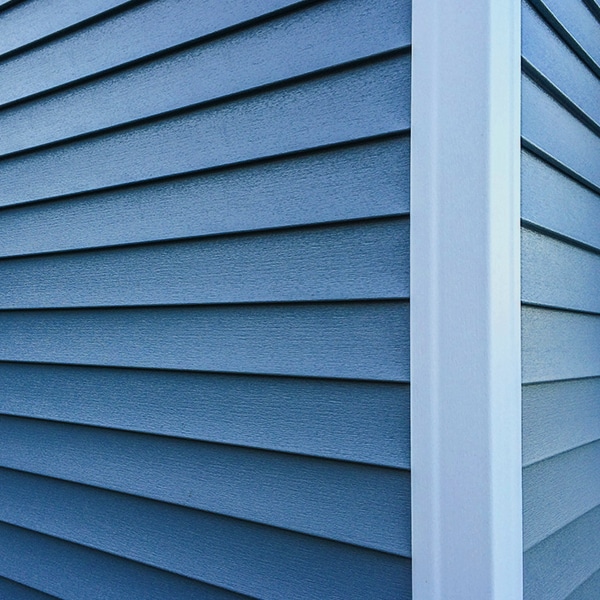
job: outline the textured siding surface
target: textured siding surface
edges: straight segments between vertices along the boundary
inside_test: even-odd
[[[409,216],[410,0],[146,0],[26,0],[0,3],[0,477],[0,597],[82,599],[407,599],[411,597],[409,406]]]
[[[525,599],[529,600],[600,599],[600,6],[592,0],[532,0],[523,4],[522,300],[523,304],[523,449]]]

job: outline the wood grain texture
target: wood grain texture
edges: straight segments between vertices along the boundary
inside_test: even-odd
[[[0,452],[0,466],[77,482],[234,517],[410,557],[410,478],[406,471],[200,442],[4,416],[0,421],[0,436],[4,440]]]
[[[5,11],[0,19],[0,61],[3,55],[29,45],[49,36],[55,34],[112,9],[130,4],[130,0],[90,0],[75,3],[68,0],[53,0],[42,2],[29,0],[17,4]],[[27,23],[27,27],[23,27],[23,23]]]
[[[196,307],[7,311],[0,312],[0,327],[3,332],[3,344],[0,348],[0,360],[156,368],[400,381],[408,381],[409,373],[408,357],[409,323],[408,302],[371,302]]]
[[[49,600],[56,599],[57,597],[39,591],[6,578],[0,576],[0,597],[12,600]]]
[[[600,314],[600,252],[588,251],[526,228],[522,228],[521,238],[522,266],[522,302]]]
[[[16,580],[25,581],[43,590],[52,598],[56,597],[65,600],[122,600],[126,598],[134,600],[163,600],[167,598],[188,598],[192,600],[243,600],[249,597],[197,581],[106,553],[22,528],[0,522],[0,571]]]
[[[321,227],[212,238],[204,240],[145,245],[126,248],[50,255],[41,257],[0,260],[0,278],[4,283],[0,291],[0,308],[20,308],[233,303],[363,299],[374,298],[409,298],[409,223],[406,219]]]
[[[257,0],[251,3],[240,0],[209,0],[199,5],[195,0],[153,0],[149,2],[136,3],[131,9],[77,30],[0,62],[0,78],[11,85],[0,90],[0,106],[95,74],[187,42],[215,34],[226,29],[300,3],[299,0]]]
[[[385,600],[409,599],[410,561],[404,558],[248,522],[81,485],[8,470],[0,470],[0,520],[88,546],[241,593],[267,600],[284,598],[312,600],[317,597],[364,600],[367,596]]]
[[[600,376],[600,347],[597,342],[600,337],[600,316],[583,314],[524,306],[522,312],[523,348],[522,354],[523,366],[523,384]]]
[[[133,598],[408,600],[411,596],[408,246],[409,242],[410,0],[207,0],[137,0],[85,21],[104,0],[91,0],[44,19],[42,14],[65,0],[52,0],[46,5],[24,2],[1,12],[24,24],[11,42],[31,45],[0,55],[0,155],[0,518],[0,576],[67,600]]]
[[[600,250],[600,230],[597,225],[600,220],[600,196],[529,152],[523,151],[522,156],[522,218],[526,221]]]
[[[0,141],[0,154],[13,152],[200,103],[206,102],[329,67],[407,46],[410,42],[410,24],[409,3],[390,0],[341,0],[310,5],[306,8],[206,42],[142,64],[134,64],[129,68],[16,106],[0,112],[0,127],[4,132]]]
[[[0,211],[0,256],[8,256],[198,236],[366,218],[409,213],[409,138],[394,138],[327,150],[218,171],[87,194],[53,201],[6,208]]]
[[[120,369],[34,364],[0,363],[0,413],[184,438],[289,452],[406,469],[410,469],[409,385],[370,382],[211,374],[160,370]]]
[[[524,556],[524,599],[529,600],[563,600],[580,585],[596,572],[600,561],[600,546],[598,542],[598,532],[600,528],[600,506],[592,510],[527,551]]]
[[[550,155],[597,189],[600,189],[600,163],[597,158],[600,154],[600,139],[597,135],[526,76],[522,80],[522,134],[524,138]]]
[[[522,56],[550,81],[591,119],[600,127],[600,104],[597,100],[600,94],[600,79],[588,67],[564,42],[552,28],[526,1],[523,5],[522,18],[522,26],[527,35],[523,36]]]
[[[5,160],[0,162],[0,181],[1,205],[6,205],[197,170],[369,137],[407,129],[409,124],[410,94],[410,56],[383,59],[376,63],[350,68],[341,72],[217,105],[105,134]]]
[[[523,465],[527,466],[600,439],[600,379],[594,378],[523,386]]]
[[[526,225],[522,230],[523,365],[523,383],[546,382],[523,387],[523,473],[524,583],[526,599],[564,600],[597,571],[600,564],[599,528],[600,484],[598,469],[600,454],[600,408],[597,389],[600,372],[598,302],[600,261],[598,227],[600,216],[600,160],[600,112],[597,100],[600,92],[599,40],[600,24],[582,1],[565,3],[555,0],[532,0],[523,3],[523,81],[522,128],[524,145],[531,150],[522,154],[522,216]],[[540,305],[560,310],[537,309],[530,305]]]
[[[600,504],[600,478],[598,472],[600,461],[600,441],[596,441],[545,460],[525,468],[523,474],[524,528],[524,549],[528,549]]]

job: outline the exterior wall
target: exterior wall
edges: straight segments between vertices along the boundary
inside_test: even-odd
[[[410,64],[410,6],[408,0],[331,0],[323,3],[288,0],[154,0],[146,2],[29,0],[0,5],[0,388],[0,596],[24,598],[244,598],[407,598],[411,597],[410,532],[408,241]]]
[[[533,0],[523,4],[523,100],[522,211],[523,386],[523,450],[525,599],[600,598],[600,479],[598,472],[600,461],[600,6],[592,1]]]

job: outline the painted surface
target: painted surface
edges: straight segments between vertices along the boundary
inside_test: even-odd
[[[411,597],[409,409],[408,225],[410,90],[410,4],[408,0],[252,1],[151,0],[146,2],[27,0],[0,4],[0,326],[0,596],[19,598],[126,598],[403,599]]]
[[[600,292],[600,7],[593,1],[532,0],[523,4],[523,106],[522,207],[523,391],[523,450],[525,599],[562,599],[600,598]]]

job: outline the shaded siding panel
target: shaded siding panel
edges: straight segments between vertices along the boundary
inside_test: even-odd
[[[202,600],[242,600],[249,597],[226,590],[103,552],[19,527],[0,522],[0,569],[16,581],[25,581],[50,595],[63,600],[80,600],[84,598],[92,600],[121,600],[126,597],[135,600],[163,600],[167,598],[186,598]]]
[[[18,583],[0,576],[0,597],[12,600],[51,600],[56,597],[44,593],[27,586],[22,585]]]
[[[596,600],[600,595],[600,570],[599,570],[578,587],[568,598],[568,600]]]
[[[589,9],[584,1],[565,3],[553,0],[534,0],[523,4],[523,113],[522,197],[523,403],[523,459],[525,598],[560,600],[576,596],[592,578],[600,566],[600,543],[598,518],[600,507],[600,408],[598,383],[600,379],[600,236],[600,125],[600,69],[596,61],[600,28],[597,11]]]
[[[91,0],[46,20],[41,3],[23,2],[5,10],[7,28],[21,31],[3,43],[21,47],[0,52],[0,126],[5,133],[0,142],[0,415],[0,576],[59,598],[166,598],[407,599],[411,598],[409,376],[409,213],[410,3],[405,0],[334,0],[323,2],[284,0],[197,2],[180,0],[116,3]]]
[[[0,363],[0,410],[3,414],[89,425],[176,437],[283,451],[407,469],[410,465],[409,412],[409,388],[407,384],[279,377],[269,377],[159,370],[118,369],[56,365]]]
[[[600,378],[592,378],[524,386],[523,391],[523,462],[525,466],[600,439]]]
[[[595,573],[600,562],[600,549],[597,542],[600,525],[600,507],[596,507],[581,517],[527,551],[524,556],[524,570],[525,598],[542,598],[550,600],[561,600],[565,598]]]
[[[336,598],[363,599],[370,595],[387,600],[407,597],[405,589],[410,572],[409,561],[405,558],[258,524],[127,495],[4,469],[0,474],[4,498],[0,505],[0,520],[117,555],[181,575],[261,598]]]
[[[410,556],[410,479],[406,471],[286,454],[233,446],[225,446],[195,441],[8,417],[0,421],[0,433],[5,445],[0,451],[0,463],[6,467],[123,492],[293,530],[406,556]],[[290,511],[290,506],[302,506],[302,511]],[[87,448],[96,448],[95,453],[87,454]]]

